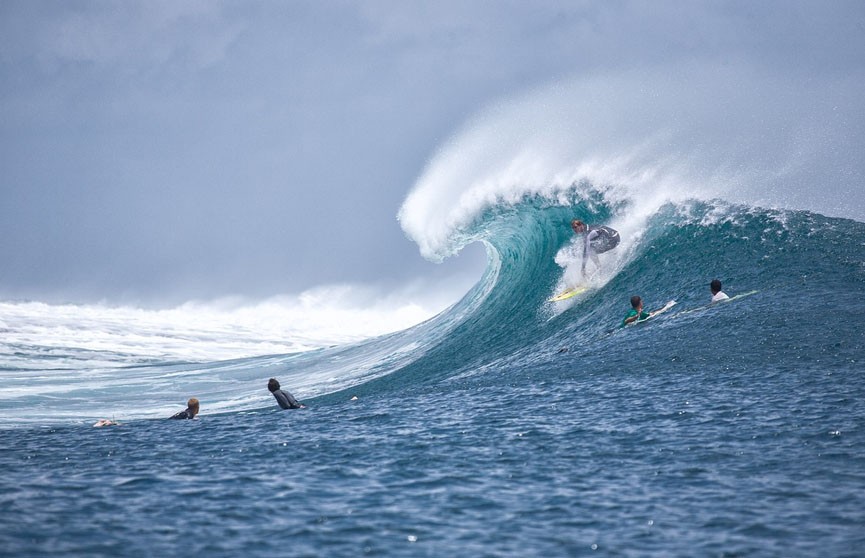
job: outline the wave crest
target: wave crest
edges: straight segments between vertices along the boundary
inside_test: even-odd
[[[826,214],[862,218],[865,214],[849,204],[849,193],[861,184],[863,162],[850,150],[861,142],[862,131],[839,120],[839,114],[859,110],[852,94],[856,80],[840,79],[834,83],[793,82],[745,67],[667,68],[559,82],[490,107],[472,119],[433,156],[397,214],[406,235],[418,244],[422,256],[437,262],[452,255],[476,238],[473,229],[489,208],[516,205],[535,195],[552,205],[568,206],[586,198],[585,184],[602,193],[608,203],[628,203],[632,219],[645,220],[666,203],[686,200],[724,198],[731,202],[813,210]]]

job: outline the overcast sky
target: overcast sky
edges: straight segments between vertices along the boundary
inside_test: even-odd
[[[562,79],[602,72],[698,63],[749,65],[802,76],[861,76],[865,70],[865,2],[856,1],[645,1],[359,1],[75,1],[3,0],[0,4],[0,297],[58,301],[111,301],[165,304],[237,294],[264,297],[340,282],[398,285],[417,277],[445,277],[462,269],[478,270],[482,252],[476,249],[441,267],[423,260],[396,220],[397,211],[427,163],[469,117],[491,104]]]

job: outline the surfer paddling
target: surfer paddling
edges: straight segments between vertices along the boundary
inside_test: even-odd
[[[618,231],[606,226],[590,226],[578,219],[571,220],[571,227],[576,235],[584,234],[581,272],[585,277],[586,269],[587,259],[591,259],[597,269],[601,268],[598,254],[612,250],[620,243],[620,237]]]
[[[677,303],[671,300],[663,307],[651,312],[645,312],[643,309],[643,304],[640,296],[633,295],[630,300],[632,308],[623,320],[621,325],[624,326],[634,323],[643,321],[656,315],[665,312]]]
[[[729,299],[728,295],[722,291],[722,285],[721,281],[717,279],[713,279],[710,284],[710,289],[712,296],[711,302],[716,302]]]

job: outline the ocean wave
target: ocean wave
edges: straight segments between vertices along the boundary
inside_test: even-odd
[[[629,307],[629,296],[640,293],[650,309],[674,298],[680,311],[708,304],[708,282],[721,277],[728,292],[797,293],[797,302],[860,289],[865,282],[865,224],[806,212],[770,210],[718,201],[689,200],[666,204],[642,221],[630,214],[631,205],[607,199],[603,191],[582,183],[578,190],[590,192],[589,198],[569,206],[555,205],[540,195],[488,208],[468,232],[486,245],[490,263],[483,276],[461,301],[432,318],[407,329],[356,342],[304,352],[192,363],[166,362],[129,366],[125,356],[116,357],[123,368],[88,363],[82,368],[10,367],[2,371],[0,423],[8,425],[112,417],[136,419],[164,417],[191,395],[205,402],[202,414],[251,410],[270,404],[264,385],[268,377],[277,377],[302,399],[317,398],[321,402],[426,386],[484,374],[506,381],[508,370],[523,373],[566,350],[581,348],[584,361],[595,368],[610,365],[591,355],[607,353],[630,336],[641,334],[650,345],[669,347],[664,330],[670,322],[698,328],[706,313],[693,313],[679,319],[673,310],[656,327],[610,337]],[[619,225],[624,234],[619,248],[601,255],[603,270],[591,291],[562,305],[546,301],[579,266],[579,252],[571,249],[575,238],[568,224],[574,215],[589,222]],[[764,318],[787,312],[785,297],[757,295],[736,304],[753,312],[733,327],[750,329],[756,337],[774,335],[775,322]],[[48,362],[55,357],[21,345],[19,358]],[[112,326],[119,337],[131,336],[137,329],[118,320]],[[811,315],[809,319],[834,325],[840,314],[836,308],[833,315]],[[230,340],[232,332],[221,332],[219,339]],[[61,354],[76,344],[54,348]],[[81,326],[76,333],[86,339]]]
[[[850,193],[860,191],[864,173],[854,148],[861,134],[842,115],[860,110],[853,94],[858,80],[839,77],[834,83],[794,82],[749,68],[681,66],[674,68],[657,68],[561,81],[495,104],[469,120],[430,160],[399,211],[399,220],[407,235],[418,244],[422,256],[438,262],[476,239],[477,224],[486,212],[523,203],[528,198],[540,198],[552,206],[569,207],[592,199],[585,187],[601,193],[606,204],[629,204],[629,220],[643,221],[669,202],[721,199],[750,206],[809,210],[829,215],[865,219],[862,208],[849,205]]]

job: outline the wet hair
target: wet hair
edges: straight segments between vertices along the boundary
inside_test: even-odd
[[[642,302],[640,296],[635,295],[631,297],[630,301],[633,308],[636,309],[640,306]]]
[[[268,389],[271,393],[275,391],[280,389],[280,385],[278,381],[274,378],[271,378],[268,383]]]
[[[193,411],[193,416],[198,414],[199,410],[199,400],[196,398],[190,398],[187,403],[188,410],[189,409]]]
[[[717,279],[713,279],[710,284],[710,289],[713,294],[715,294],[721,291],[722,290],[722,286],[721,281]]]
[[[585,226],[585,223],[578,219],[573,219],[571,222],[571,227],[574,228],[581,226]]]

